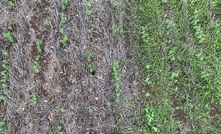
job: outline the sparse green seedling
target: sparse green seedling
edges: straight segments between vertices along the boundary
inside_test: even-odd
[[[64,12],[63,12],[61,13],[60,14],[60,18],[62,23],[66,23],[68,19]]]
[[[60,107],[60,112],[63,113],[65,113],[67,110],[62,107],[61,109]]]
[[[31,121],[28,125],[29,128],[33,128],[34,125]]]
[[[8,26],[8,30],[13,30],[13,27],[12,26]]]
[[[36,105],[38,103],[38,99],[36,95],[34,93],[32,96],[32,100],[31,98],[33,104]]]
[[[87,54],[86,59],[87,63],[87,67],[90,73],[94,75],[95,73],[94,67],[93,66],[91,62],[92,62],[93,53],[91,52]]]
[[[88,92],[91,93],[93,92],[93,89],[92,88],[88,88]]]
[[[42,40],[36,40],[36,47],[39,54],[41,53],[41,50]]]
[[[89,113],[93,113],[95,111],[91,108],[89,108]]]
[[[60,39],[60,41],[62,45],[66,45],[68,40],[68,37],[66,36],[65,35],[61,41]]]
[[[89,10],[87,14],[89,15],[87,16],[91,16],[93,14],[93,10]]]
[[[85,0],[83,0],[83,1],[86,6],[90,8],[91,7],[91,3],[89,1]]]
[[[118,33],[120,29],[117,27],[113,25],[112,26],[112,35],[114,36]]]
[[[84,134],[90,134],[90,132],[88,131]]]
[[[9,1],[8,4],[10,8],[14,8],[15,7],[15,3],[13,1]]]
[[[61,27],[59,30],[59,33],[62,35],[64,35],[64,31]]]
[[[6,32],[8,33],[4,33],[3,37],[7,39],[11,44],[12,42],[13,44],[14,40],[13,36],[11,32]]]
[[[63,128],[60,124],[59,126],[58,124],[57,129],[59,133],[59,134],[63,134]]]
[[[42,4],[42,0],[38,0],[38,4]]]

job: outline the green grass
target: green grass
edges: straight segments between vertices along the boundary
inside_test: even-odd
[[[138,30],[136,35],[129,35],[133,37],[130,47],[135,56],[135,63],[138,69],[139,73],[140,86],[144,93],[140,95],[143,104],[142,113],[145,117],[141,116],[137,118],[135,130],[140,133],[185,133],[191,132],[196,133],[221,133],[221,129],[217,129],[213,124],[220,127],[220,119],[214,120],[210,113],[214,105],[221,107],[221,70],[220,53],[221,55],[220,32],[221,28],[220,11],[219,6],[221,3],[220,1],[200,1],[194,2],[193,0],[189,2],[172,0],[171,1],[159,0],[139,0],[139,2],[132,2],[129,4],[133,5],[132,16],[130,16],[134,21],[135,25]],[[171,14],[166,13],[169,10]],[[180,116],[179,112],[183,113]],[[185,127],[190,130],[184,129]]]
[[[4,128],[6,124],[4,121],[0,121],[0,132],[3,132],[4,130]]]

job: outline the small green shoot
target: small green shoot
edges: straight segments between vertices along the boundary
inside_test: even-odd
[[[60,112],[63,113],[65,113],[67,110],[62,107],[61,109],[60,107]]]
[[[88,88],[88,92],[91,93],[93,92],[93,90],[90,86],[90,88]]]
[[[112,35],[114,36],[118,33],[120,29],[113,25],[112,26]]]
[[[15,3],[13,1],[9,1],[8,4],[8,5],[10,8],[14,8],[15,7]]]
[[[85,0],[82,1],[84,2],[86,6],[90,8],[91,7],[91,3],[89,1]]]
[[[89,10],[87,14],[89,15],[87,16],[91,16],[93,14],[93,10]]]
[[[42,4],[42,0],[38,0],[38,4]]]
[[[60,41],[62,45],[66,45],[67,41],[68,41],[68,37],[66,36],[65,35],[61,41],[60,39]]]
[[[39,54],[43,51],[41,51],[42,40],[36,40],[36,47]]]
[[[4,33],[3,36],[5,38],[11,43],[15,42],[14,41],[14,40],[13,36],[11,32],[6,32],[8,33]]]
[[[59,133],[59,134],[63,134],[63,128],[60,124],[59,126],[58,124],[57,129]]]
[[[59,33],[62,35],[64,35],[64,31],[61,27],[59,30]]]
[[[36,95],[34,93],[32,96],[32,100],[31,98],[33,104],[36,105],[38,103],[38,99]]]
[[[68,19],[64,12],[62,12],[61,14],[60,12],[60,17],[61,21],[63,24],[67,22]]]
[[[91,108],[89,108],[89,113],[93,113],[95,111]]]

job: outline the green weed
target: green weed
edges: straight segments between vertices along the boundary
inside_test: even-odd
[[[118,33],[120,29],[117,27],[113,25],[112,26],[112,35],[114,36]]]
[[[59,33],[62,35],[64,35],[64,31],[61,27],[59,30]]]
[[[5,38],[11,43],[15,42],[14,41],[14,40],[13,36],[11,32],[6,32],[8,33],[4,33],[3,36]]]
[[[9,61],[6,59],[9,57],[9,53],[6,51],[4,51],[3,54],[5,57],[5,58],[2,62],[2,63],[1,67],[2,65],[2,69],[0,73],[1,79],[1,85],[3,89],[9,88],[8,87],[7,83],[8,75],[9,65]]]

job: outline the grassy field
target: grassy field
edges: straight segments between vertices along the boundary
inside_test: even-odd
[[[144,94],[140,94],[143,104],[143,116],[139,117],[137,123],[137,129],[138,133],[175,133],[194,133],[198,134],[215,133],[221,133],[220,125],[221,123],[220,113],[221,99],[221,68],[220,60],[221,48],[221,32],[221,21],[220,16],[221,2],[217,0],[179,0],[141,0],[131,2],[129,7],[134,7],[131,13],[137,32],[132,35],[131,46],[132,53],[135,53],[135,64],[139,72],[140,88]]]
[[[221,134],[221,17],[221,0],[73,0],[1,0],[0,5],[0,78],[1,83],[0,90],[0,134],[110,134]]]

